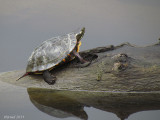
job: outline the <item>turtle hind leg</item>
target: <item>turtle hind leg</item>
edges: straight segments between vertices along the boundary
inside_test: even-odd
[[[57,78],[55,76],[51,75],[51,73],[47,70],[46,69],[43,73],[43,77],[44,81],[48,83],[49,85],[53,85],[56,81]]]

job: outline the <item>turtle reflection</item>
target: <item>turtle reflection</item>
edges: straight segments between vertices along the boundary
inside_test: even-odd
[[[88,118],[87,114],[86,113],[83,108],[84,108],[84,105],[83,105],[79,102],[73,99],[67,97],[60,94],[57,94],[57,91],[51,91],[40,89],[40,91],[37,89],[30,89],[29,87],[28,91],[30,98],[31,102],[41,111],[48,114],[49,115],[59,118],[76,117],[80,118],[84,120],[87,120]]]
[[[114,93],[100,92],[72,91],[57,91],[48,89],[32,88],[28,88],[28,93],[30,97],[31,102],[41,111],[50,115],[58,118],[77,117],[84,120],[88,120],[88,116],[86,112],[84,111],[84,107],[93,107],[107,112],[111,112],[115,114],[122,120],[126,119],[127,118],[132,114],[140,111],[153,110],[160,110],[160,94],[158,93]]]

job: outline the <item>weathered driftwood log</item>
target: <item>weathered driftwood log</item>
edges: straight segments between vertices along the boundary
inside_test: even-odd
[[[130,43],[126,43],[118,46],[112,46],[114,45],[108,46],[95,48],[93,49],[80,52],[81,55],[87,60],[93,62],[89,66],[82,68],[77,68],[78,64],[82,64],[76,58],[72,61],[52,70],[52,74],[57,75],[57,82],[53,85],[49,85],[43,81],[41,75],[30,75],[23,78],[18,81],[15,80],[20,77],[25,71],[24,70],[7,72],[0,74],[0,80],[6,82],[17,85],[27,87],[34,87],[47,88],[61,90],[80,90],[103,91],[160,91],[160,44],[158,43],[154,45],[143,47],[138,47],[128,44]]]

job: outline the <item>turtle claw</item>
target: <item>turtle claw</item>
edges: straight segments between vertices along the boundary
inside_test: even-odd
[[[73,66],[77,68],[82,68],[87,67],[92,63],[90,61],[86,61],[82,63],[81,61],[81,64],[77,64]]]
[[[51,85],[55,84],[55,80],[52,80],[47,82],[50,86]]]
[[[55,76],[51,75],[51,73],[47,70],[43,72],[43,77],[44,81],[48,83],[50,85],[56,84],[55,83],[57,78]]]
[[[85,62],[79,65],[79,66],[83,68],[84,67],[88,67],[91,63],[92,62],[86,61]]]
[[[56,84],[55,83],[57,78],[54,76],[53,75],[51,79],[49,79],[45,80],[44,78],[45,82],[46,82],[50,85]]]

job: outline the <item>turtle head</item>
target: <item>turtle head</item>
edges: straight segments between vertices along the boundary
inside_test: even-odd
[[[76,49],[77,47],[77,52],[79,52],[79,49],[81,45],[81,40],[84,35],[85,31],[85,27],[83,27],[80,32],[76,34],[77,43],[76,47],[77,45]]]
[[[81,40],[84,35],[85,31],[85,27],[83,27],[80,31],[80,32],[76,34],[76,38],[78,42]]]

